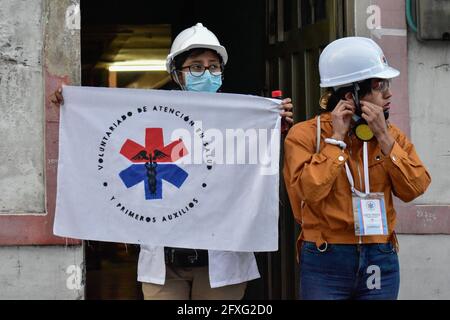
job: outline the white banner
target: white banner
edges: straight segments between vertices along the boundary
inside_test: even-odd
[[[279,164],[280,121],[278,101],[254,96],[229,94],[174,91],[73,87],[63,87],[65,104],[61,107],[56,214],[54,228],[55,235],[81,239],[189,248],[234,251],[276,251],[278,246]]]

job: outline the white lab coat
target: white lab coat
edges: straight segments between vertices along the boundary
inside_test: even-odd
[[[260,277],[254,253],[250,252],[239,252],[217,251],[208,250],[209,266],[209,276],[211,288],[215,288],[244,282],[256,279]],[[139,255],[138,270],[138,281],[163,285],[166,277],[166,270],[163,247],[155,246],[141,245],[141,250]]]

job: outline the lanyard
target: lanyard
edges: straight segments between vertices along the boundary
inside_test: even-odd
[[[364,142],[363,147],[363,161],[364,173],[365,193],[363,193],[354,188],[354,180],[348,165],[349,164],[345,163],[345,166],[347,177],[351,187],[351,191],[360,197],[366,197],[370,192],[369,170],[368,169],[368,146],[367,142]]]

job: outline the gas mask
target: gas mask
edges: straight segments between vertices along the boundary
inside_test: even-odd
[[[352,95],[355,105],[355,113],[353,116],[354,124],[352,129],[354,133],[360,140],[365,141],[369,141],[373,139],[374,135],[372,131],[364,118],[362,118],[362,113],[358,90],[360,90],[358,83],[354,83],[353,88],[354,86],[354,91]],[[389,117],[389,110],[384,111],[384,117],[386,121]]]

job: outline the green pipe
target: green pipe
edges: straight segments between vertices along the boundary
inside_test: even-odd
[[[413,31],[417,33],[418,30],[416,25],[412,16],[412,0],[406,0],[406,9],[407,21],[409,26]]]

